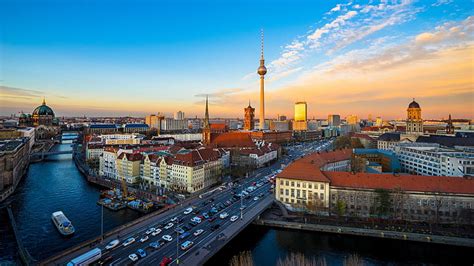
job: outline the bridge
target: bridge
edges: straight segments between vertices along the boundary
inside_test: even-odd
[[[74,258],[96,247],[103,249],[103,257],[110,257],[114,258],[106,265],[122,265],[134,262],[128,256],[141,248],[147,252],[147,256],[137,261],[135,265],[158,265],[163,258],[167,257],[172,259],[171,265],[175,264],[190,265],[201,265],[209,259],[223,247],[272,204],[274,197],[270,187],[271,183],[262,175],[271,173],[269,171],[263,171],[257,176],[246,180],[240,184],[229,187],[221,191],[217,191],[202,198],[196,198],[179,206],[171,208],[156,214],[151,214],[105,234],[103,242],[99,237],[72,248],[41,262],[40,265],[64,265]],[[260,185],[246,197],[241,198],[236,195],[251,186],[254,181]],[[112,250],[106,250],[105,245],[115,239],[120,239],[120,245]],[[195,226],[189,224],[194,216],[201,216],[204,220]],[[184,250],[179,246],[186,240],[192,241],[194,245]],[[211,218],[207,219],[202,216],[204,213],[211,214],[212,207],[218,210]],[[160,229],[161,233],[154,235],[145,233],[151,228]],[[134,238],[135,242],[125,247],[121,244],[128,238]],[[185,236],[175,231],[180,228],[188,232]],[[149,245],[153,242],[158,243],[159,247],[155,249]],[[184,213],[187,208],[193,208],[193,212],[186,214]],[[162,238],[167,235],[173,239],[168,241]],[[194,235],[199,229],[204,230],[198,235]],[[237,220],[230,220],[234,215]],[[145,237],[149,238],[141,242]],[[173,224],[170,228],[169,223]]]
[[[70,154],[73,154],[74,151],[72,150],[67,150],[65,151],[57,151],[39,152],[33,153],[29,156],[32,157],[41,157],[39,158],[44,159],[44,157],[52,155]]]

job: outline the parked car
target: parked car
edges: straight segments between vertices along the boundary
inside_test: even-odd
[[[178,237],[181,239],[183,239],[191,235],[189,232],[185,232]]]
[[[190,207],[188,208],[183,212],[185,215],[189,214],[194,210],[192,209],[194,208]]]
[[[172,262],[172,259],[168,257],[164,256],[166,257],[163,257],[162,261],[160,262],[159,266],[166,266]]]
[[[149,245],[150,247],[154,249],[158,249],[161,245],[161,242],[157,241],[153,241],[155,242],[151,242]]]
[[[176,232],[180,234],[183,234],[185,232],[182,228],[178,227],[175,229],[175,233]]]
[[[224,219],[228,217],[228,213],[226,212],[222,212],[224,213],[221,213],[219,217],[222,219]]]
[[[194,236],[198,236],[204,232],[204,230],[203,229],[199,229],[194,232]]]
[[[140,239],[140,243],[141,241],[142,243],[147,241],[149,238],[147,235],[145,236],[144,236]]]
[[[155,231],[155,229],[156,228],[153,227],[149,228],[146,232],[147,236],[148,235]]]
[[[181,248],[182,250],[186,250],[190,248],[194,243],[193,242],[188,240],[181,244]]]
[[[235,215],[231,217],[230,220],[232,222],[236,221],[238,218],[239,217]]]
[[[175,225],[173,223],[169,223],[163,228],[168,229],[169,229],[173,227]]]

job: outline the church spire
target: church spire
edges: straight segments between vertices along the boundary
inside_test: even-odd
[[[204,126],[205,128],[209,128],[209,118],[208,103],[208,95],[206,95],[206,102],[205,111]]]
[[[45,97],[43,97],[43,100],[42,105],[46,105]]]

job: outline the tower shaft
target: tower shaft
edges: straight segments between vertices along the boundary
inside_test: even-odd
[[[265,112],[264,93],[264,75],[261,75],[260,78],[260,107],[259,122],[259,126],[262,131],[264,129],[265,121]]]

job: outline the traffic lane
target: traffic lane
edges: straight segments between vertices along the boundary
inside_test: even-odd
[[[136,232],[128,237],[136,237],[137,241],[129,246],[121,249],[121,251],[113,254],[114,256],[118,256],[123,258],[112,262],[115,263],[122,263],[127,260],[129,255],[136,252],[139,248],[145,249],[148,246],[150,242],[155,241],[161,239],[162,235],[168,234],[172,236],[175,234],[174,230],[176,227],[176,225],[169,229],[164,229],[159,235],[155,236],[149,235],[149,240],[144,243],[138,242],[141,237],[145,235],[146,230],[154,226],[150,225],[152,226],[146,227],[140,232]],[[227,194],[221,193],[215,202],[224,202],[230,199]],[[182,218],[187,219],[200,214],[205,211],[201,210],[199,214],[193,214],[193,213],[186,215],[182,214],[180,218]],[[256,180],[257,179],[253,178],[243,184],[250,185],[251,182]],[[170,215],[166,218],[170,219],[174,217],[173,215]],[[162,223],[168,220],[164,219],[160,222]],[[153,227],[158,227],[159,222]],[[197,230],[202,228],[196,228]],[[200,201],[203,202],[204,199]]]
[[[212,223],[206,220],[191,230],[189,231],[193,232],[198,229],[202,229],[206,231],[198,237],[193,235],[179,242],[181,243],[187,240],[193,241],[194,245],[184,253],[178,257],[182,258],[188,252],[190,252],[200,245],[203,241],[210,237],[216,237],[225,230],[226,224],[232,223],[229,218],[235,215],[240,216],[240,201],[236,201],[230,205],[214,215],[218,218]],[[165,255],[169,257],[176,257],[176,245],[175,247],[164,249],[160,249],[159,253],[155,253],[147,259],[148,256],[143,259],[139,264],[144,263],[161,261],[161,260]],[[245,201],[247,209],[252,208],[252,205],[257,204],[257,201],[253,201],[253,197]],[[210,230],[213,224],[220,224],[220,229],[213,232]],[[228,212],[229,216],[224,219],[220,219],[219,215],[224,212]],[[253,193],[257,194],[261,193],[263,189],[269,189],[265,186],[262,186]],[[229,195],[228,199],[232,198]],[[172,241],[176,243],[175,239]]]

